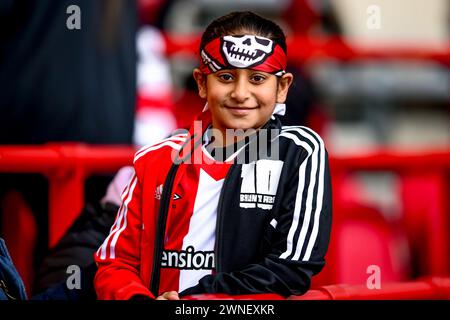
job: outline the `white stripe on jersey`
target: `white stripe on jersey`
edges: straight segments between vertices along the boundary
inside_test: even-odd
[[[153,147],[158,145],[164,142],[169,141],[184,141],[188,134],[189,133],[184,133],[176,135],[175,135],[161,140],[155,143],[150,145],[146,145],[142,147],[136,152],[135,156],[140,154],[140,153],[144,151],[150,147]]]
[[[161,142],[155,145],[149,146],[144,147],[138,151],[135,155],[133,163],[135,162],[141,157],[148,153],[148,152],[156,150],[164,146],[169,146],[176,150],[180,150],[181,146],[174,141],[184,142],[186,139],[186,137],[179,137],[175,136],[164,140]]]
[[[123,224],[122,226],[114,235],[110,245],[110,257],[111,259],[115,259],[115,246],[117,242],[119,236],[122,231],[126,228],[127,224],[127,220],[128,206],[130,202],[132,199],[134,190],[137,183],[137,178],[136,178],[131,186],[130,191],[127,198],[124,203],[123,218]]]
[[[119,209],[114,223],[110,230],[108,237],[105,240],[102,245],[97,251],[97,255],[101,254],[100,255],[100,259],[105,259],[106,255],[106,251],[109,239],[111,236],[113,234],[120,224],[122,218],[122,214],[125,198],[129,193],[128,194],[131,185],[136,177],[136,176],[135,172],[124,190],[121,195],[122,203]]]
[[[113,241],[109,244],[110,250],[109,258],[114,259],[115,257],[115,245],[121,232],[126,228],[127,223],[126,218],[128,205],[132,198],[132,194],[134,190],[137,180],[136,176],[134,175],[128,186],[129,189],[131,185],[131,189],[128,194],[126,200],[122,199],[123,202],[119,211],[115,222],[111,229],[110,233],[102,245],[97,252],[97,255],[101,249],[100,255],[100,259],[105,259],[109,241],[111,237]],[[153,151],[165,146],[169,146],[177,150],[179,150],[182,146],[172,141],[185,141],[187,134],[182,134],[162,140],[158,143],[151,146],[147,146],[142,148],[136,153],[135,157],[134,162],[149,152]],[[127,193],[124,191],[123,196]],[[133,179],[135,179],[134,184]]]
[[[316,178],[318,168],[317,167],[319,162],[318,191],[316,197],[316,209],[314,215],[314,222],[310,237],[305,254],[302,260],[308,261],[317,237],[319,225],[320,214],[322,209],[324,181],[324,163],[325,159],[323,142],[317,134],[313,133],[319,139],[320,147],[314,138],[310,135],[305,127],[282,127],[284,129],[280,135],[290,138],[298,145],[304,146],[308,152],[308,156],[300,166],[299,181],[294,212],[293,222],[289,231],[287,245],[287,250],[279,258],[286,258],[291,254],[293,249],[293,238],[297,230],[301,209],[302,195],[306,178],[305,171],[307,161],[311,156],[311,171],[306,202],[306,209],[300,233],[292,260],[299,260],[308,231],[310,231],[309,224],[310,223]],[[295,131],[299,133],[314,145],[313,151],[310,146],[293,135],[286,132],[289,131]]]
[[[217,210],[220,193],[224,180],[222,179],[217,181],[206,172],[200,168],[198,187],[192,215],[189,224],[189,229],[183,240],[182,250],[186,250],[190,246],[194,247],[196,252],[201,251],[214,251],[216,222],[217,216]],[[206,275],[211,274],[212,270],[187,270],[181,269],[179,279],[179,292],[192,286],[196,285],[201,278]],[[214,261],[215,265],[218,262]]]

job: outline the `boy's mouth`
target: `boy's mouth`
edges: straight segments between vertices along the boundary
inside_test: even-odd
[[[245,107],[225,106],[225,108],[229,110],[232,113],[238,115],[244,115],[248,114],[253,110],[257,109],[259,107]]]

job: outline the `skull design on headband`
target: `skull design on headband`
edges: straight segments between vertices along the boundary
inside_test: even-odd
[[[241,36],[227,36],[223,37],[223,52],[229,64],[238,68],[246,68],[262,61],[273,51],[274,45],[273,41],[269,39],[252,35],[243,35]]]
[[[253,35],[235,35],[231,36],[225,36],[216,38],[203,45],[200,51],[201,62],[200,69],[204,74],[214,73],[222,69],[228,69],[239,68],[256,70],[271,73],[277,76],[282,76],[285,72],[287,61],[286,53],[280,45],[270,39]]]

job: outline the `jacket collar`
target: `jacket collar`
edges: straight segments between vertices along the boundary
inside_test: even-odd
[[[204,141],[204,134],[210,125],[212,121],[211,113],[206,103],[204,110],[196,118],[192,124],[189,130],[187,139],[179,151],[178,156],[176,160],[178,163],[186,161],[188,158],[193,156],[194,152],[197,148],[201,147]],[[271,117],[267,123],[263,127],[267,129],[276,128],[280,128],[281,126],[279,116],[284,115],[286,108],[285,104],[276,104],[273,112]],[[276,114],[279,117],[275,117]]]

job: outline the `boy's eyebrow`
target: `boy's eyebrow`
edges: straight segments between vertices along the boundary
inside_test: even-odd
[[[263,71],[258,70],[248,69],[251,73],[252,74],[258,73],[259,74],[269,75],[273,75],[273,74]]]

